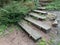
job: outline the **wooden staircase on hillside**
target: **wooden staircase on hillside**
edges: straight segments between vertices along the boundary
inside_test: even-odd
[[[18,25],[24,29],[24,31],[28,33],[28,35],[29,35],[36,41],[42,38],[42,35],[38,32],[37,31],[37,30],[32,28],[28,23],[32,24],[32,25],[37,27],[35,28],[39,28],[42,32],[43,30],[43,33],[49,33],[51,29],[51,26],[49,24],[45,23],[42,22],[45,21],[44,19],[46,19],[46,17],[47,11],[46,13],[40,10],[41,12],[38,11],[34,12],[30,12],[28,15],[28,16],[25,17],[23,21],[22,19],[22,22],[18,22]],[[44,17],[38,14],[41,13],[43,13],[45,16]],[[44,20],[43,21],[37,20],[40,18],[41,19],[42,19]],[[35,12],[39,12],[37,13]],[[34,18],[35,16],[36,18]],[[38,19],[36,19],[37,17]]]

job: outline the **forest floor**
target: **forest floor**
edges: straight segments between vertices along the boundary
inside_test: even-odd
[[[17,27],[18,26],[12,26],[10,27],[6,30],[4,35],[2,36],[0,36],[0,45],[38,45],[39,41],[36,42],[32,40],[32,39],[28,37],[27,33],[25,33],[22,29]],[[49,38],[50,37],[35,27],[32,28],[34,28],[40,33],[41,33],[42,36],[48,40]],[[31,26],[32,26],[32,25],[31,24]]]
[[[35,45],[37,44],[33,42],[35,41],[33,41],[29,38],[27,34],[20,29],[17,28],[17,26],[13,26],[8,29],[11,30],[12,27],[12,31],[8,31],[5,32],[6,34],[0,37],[0,45]]]
[[[37,42],[35,42],[30,38],[28,36],[24,31],[16,26],[12,26],[10,27],[6,30],[4,35],[2,36],[0,36],[0,45],[38,45],[39,41]],[[41,31],[35,27],[31,25],[31,26],[39,32],[40,32],[43,37],[47,40],[51,39],[50,38],[49,34],[46,34]],[[59,10],[58,12],[54,12],[53,13],[57,14],[59,20],[60,20],[60,16],[59,13],[60,15]],[[60,31],[60,27],[59,25],[58,31]],[[53,40],[57,39],[58,41],[59,39],[58,40],[56,35],[56,38]],[[59,24],[60,24],[60,23],[59,22]],[[53,28],[53,30],[54,30],[54,29]],[[60,34],[59,33],[59,35],[60,35]],[[52,13],[52,12],[51,12],[51,13]]]

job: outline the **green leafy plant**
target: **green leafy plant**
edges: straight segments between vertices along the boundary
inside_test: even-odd
[[[46,7],[47,10],[60,10],[60,0],[53,0],[53,2],[49,3]]]
[[[3,33],[5,30],[7,26],[5,25],[15,24],[13,23],[20,22],[27,14],[28,13],[32,10],[36,9],[36,5],[37,7],[35,0],[12,0],[13,1],[10,0],[8,1],[8,0],[5,1],[7,2],[4,1],[6,0],[4,0],[0,0],[0,5],[1,3],[0,8],[0,26],[1,24],[0,28],[1,26],[0,30],[0,34],[4,34]],[[8,5],[2,5],[5,4],[6,3],[6,2],[8,3],[6,4]],[[12,1],[10,3],[8,2],[10,1]],[[37,1],[39,0],[36,0]],[[2,6],[2,7],[1,8],[1,6]],[[2,24],[3,24],[3,25],[2,26]]]
[[[36,6],[34,1],[30,0],[28,2],[27,0],[25,1],[23,3],[23,1],[12,3],[3,7],[4,8],[0,8],[0,20],[1,22],[6,24],[15,23],[22,20],[27,14],[29,12],[34,9],[36,9]]]
[[[2,35],[6,29],[8,27],[5,25],[0,25],[0,35]]]
[[[44,39],[42,39],[39,44],[40,45],[46,45],[46,40]]]

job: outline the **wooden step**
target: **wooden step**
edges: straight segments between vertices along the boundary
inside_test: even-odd
[[[18,24],[30,35],[35,41],[41,39],[42,38],[41,34],[37,32],[38,31],[34,29],[29,25],[28,25],[26,21],[23,20],[20,24],[20,21]]]
[[[38,0],[41,2],[52,2],[54,0]]]
[[[42,6],[45,6],[49,4],[50,3],[40,2],[41,7]]]
[[[44,32],[48,33],[50,31],[51,27],[49,25],[42,22],[34,19],[30,17],[27,17],[24,19],[30,22],[40,28],[43,29]]]
[[[43,16],[36,13],[29,13],[29,15],[35,17],[39,19],[45,20],[46,18],[46,16]]]
[[[39,10],[46,10],[46,7],[38,7]]]
[[[38,10],[32,10],[37,13],[46,14],[47,16],[47,12]]]

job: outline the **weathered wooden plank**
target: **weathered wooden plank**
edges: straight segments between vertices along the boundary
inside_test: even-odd
[[[44,6],[48,5],[48,2],[44,3],[46,2],[40,2],[41,7],[42,6]]]
[[[28,14],[34,17],[38,17],[36,18],[44,20],[46,19],[46,16],[40,16],[39,14],[35,13],[30,13]]]
[[[40,33],[39,33],[34,29],[30,26],[23,20],[21,24],[20,21],[18,24],[30,35],[34,40],[38,40],[38,39],[42,38]]]
[[[34,10],[34,12],[40,13],[43,14],[47,14],[47,12],[38,10]]]
[[[40,0],[40,2],[50,2],[54,0],[52,0]]]
[[[44,29],[45,33],[46,32],[50,31],[51,27],[50,25],[49,27],[49,25],[42,22],[34,19],[30,17],[27,18],[26,16],[25,20],[26,20],[39,27],[40,28]]]
[[[45,8],[47,7],[38,7],[38,9],[43,10],[47,9]]]

